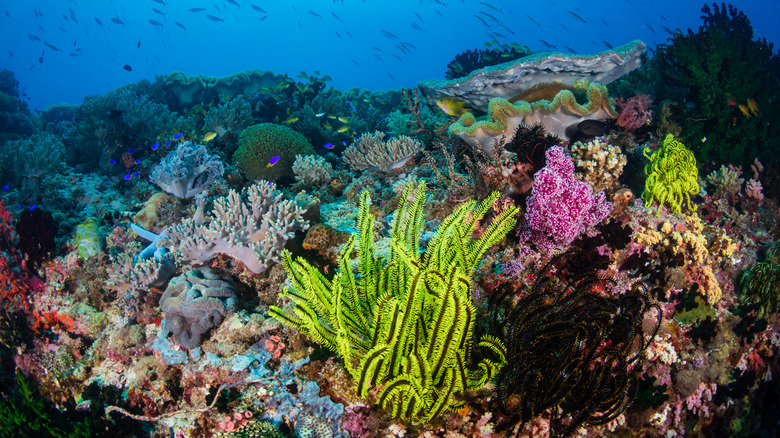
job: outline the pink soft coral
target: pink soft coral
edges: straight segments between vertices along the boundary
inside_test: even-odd
[[[619,98],[615,98],[614,101],[619,110],[617,121],[617,125],[621,126],[627,130],[632,132],[650,123],[654,114],[648,109],[653,101],[649,95],[644,94],[640,94],[627,99]]]
[[[526,227],[521,232],[522,240],[529,240],[535,243],[539,249],[549,252],[557,248],[565,247],[571,244],[579,234],[596,225],[608,216],[612,208],[612,204],[606,200],[605,192],[600,192],[594,195],[593,190],[585,183],[575,179],[573,161],[558,145],[546,151],[546,166],[536,173],[531,197],[527,201]]]

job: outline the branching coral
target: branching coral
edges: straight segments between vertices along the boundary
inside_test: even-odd
[[[742,177],[740,179],[741,171],[738,167],[731,165],[728,166],[722,165],[719,171],[714,171],[707,176],[707,179],[709,183],[715,186],[717,195],[721,198],[730,198],[733,200],[736,196],[740,194],[744,180]]]
[[[627,407],[637,392],[637,371],[648,343],[643,330],[643,321],[648,314],[657,320],[652,333],[647,333],[652,340],[661,322],[661,308],[652,303],[638,283],[627,293],[609,299],[604,292],[615,285],[613,280],[599,277],[595,272],[588,272],[562,284],[556,277],[564,270],[568,252],[546,264],[540,273],[531,291],[515,305],[505,321],[507,364],[500,372],[496,382],[498,408],[509,417],[502,424],[503,429],[514,428],[517,435],[536,417],[549,410],[551,437],[568,436],[583,424],[604,425],[617,418]]]
[[[206,263],[218,254],[226,254],[239,260],[253,273],[260,273],[265,271],[271,262],[278,261],[280,252],[287,241],[293,237],[295,231],[308,229],[308,222],[302,218],[304,210],[291,201],[282,199],[282,193],[276,190],[276,185],[267,181],[260,182],[243,190],[246,201],[235,191],[231,190],[228,196],[214,200],[212,211],[208,218],[188,218],[167,229],[167,235],[161,244],[171,249],[181,263]]]
[[[388,172],[402,167],[422,149],[422,145],[419,141],[407,136],[401,136],[384,141],[385,133],[376,130],[376,132],[362,135],[359,140],[349,146],[343,153],[343,160],[354,170],[365,170],[370,169]]]
[[[292,284],[283,295],[294,302],[289,312],[271,305],[270,314],[284,323],[298,328],[332,351],[338,352],[344,358],[344,365],[356,382],[358,395],[365,396],[371,391],[377,391],[377,402],[395,417],[415,421],[428,421],[458,405],[454,397],[462,391],[479,388],[489,381],[502,366],[504,347],[497,339],[486,335],[477,344],[491,354],[482,358],[473,370],[468,367],[476,313],[470,298],[473,274],[484,253],[514,226],[517,207],[511,206],[484,224],[485,230],[477,240],[471,237],[498,196],[497,192],[478,205],[473,201],[464,203],[443,221],[423,253],[420,244],[426,183],[421,182],[415,193],[408,187],[402,196],[391,230],[391,253],[387,262],[374,251],[374,220],[367,191],[362,194],[359,218],[358,277],[350,268],[350,259],[355,243],[354,234],[342,251],[336,275],[330,280],[303,259],[293,260],[289,252],[284,252],[284,265]]]
[[[210,184],[224,173],[224,166],[217,156],[208,154],[205,145],[195,145],[188,141],[179,145],[176,150],[168,154],[152,171],[150,175],[150,180],[166,192],[178,198],[190,198],[206,190]]]
[[[692,153],[680,142],[675,139],[673,135],[668,134],[659,149],[650,154],[648,149],[645,149],[644,154],[651,162],[644,167],[647,178],[642,198],[648,206],[652,205],[653,201],[657,200],[659,204],[656,216],[660,216],[661,207],[667,202],[672,212],[681,213],[683,198],[687,199],[689,208],[694,211],[696,207],[690,202],[690,195],[699,193],[700,188],[698,182],[698,170],[696,166],[696,160]]]

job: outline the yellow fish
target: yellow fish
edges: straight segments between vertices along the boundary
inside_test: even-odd
[[[467,112],[471,112],[471,110],[464,107],[464,102],[457,101],[451,98],[444,98],[436,101],[436,103],[442,111],[451,116],[460,117],[463,113]]]
[[[747,105],[751,113],[756,116],[760,113],[759,112],[757,103],[753,97],[747,99]]]
[[[217,135],[217,133],[215,132],[207,132],[202,139],[203,142],[208,142],[214,139]]]
[[[328,123],[327,123],[323,125],[325,128],[330,130],[331,128],[332,130],[332,126]]]
[[[292,117],[289,117],[281,123],[286,124],[290,124],[294,123],[299,120],[299,117],[295,116],[290,116]]]
[[[343,123],[349,123],[349,119],[346,117],[340,116],[342,117],[338,117],[338,120],[342,122]]]
[[[748,108],[745,104],[739,104],[738,107],[741,112],[749,119],[751,116],[750,112]]]
[[[339,127],[337,130],[338,133],[342,133],[347,131],[349,130],[349,126],[344,125],[344,126]]]

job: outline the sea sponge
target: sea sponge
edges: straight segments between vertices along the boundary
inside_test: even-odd
[[[315,151],[310,143],[304,136],[288,127],[270,123],[263,123],[248,127],[242,131],[239,137],[238,148],[233,156],[234,163],[252,179],[263,179],[276,182],[282,176],[292,174],[292,165],[297,155],[314,155]],[[274,156],[279,156],[278,162],[269,167],[269,163]]]

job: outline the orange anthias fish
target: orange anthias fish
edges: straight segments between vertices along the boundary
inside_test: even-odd
[[[728,97],[727,104],[729,106],[736,106],[737,104],[736,100],[732,94],[730,93],[726,93],[727,99]]]
[[[758,116],[759,112],[758,106],[757,103],[753,97],[747,99],[747,105],[750,111],[754,116]]]
[[[738,107],[739,109],[747,119],[751,117],[750,111],[746,105],[744,104],[739,104]]]

